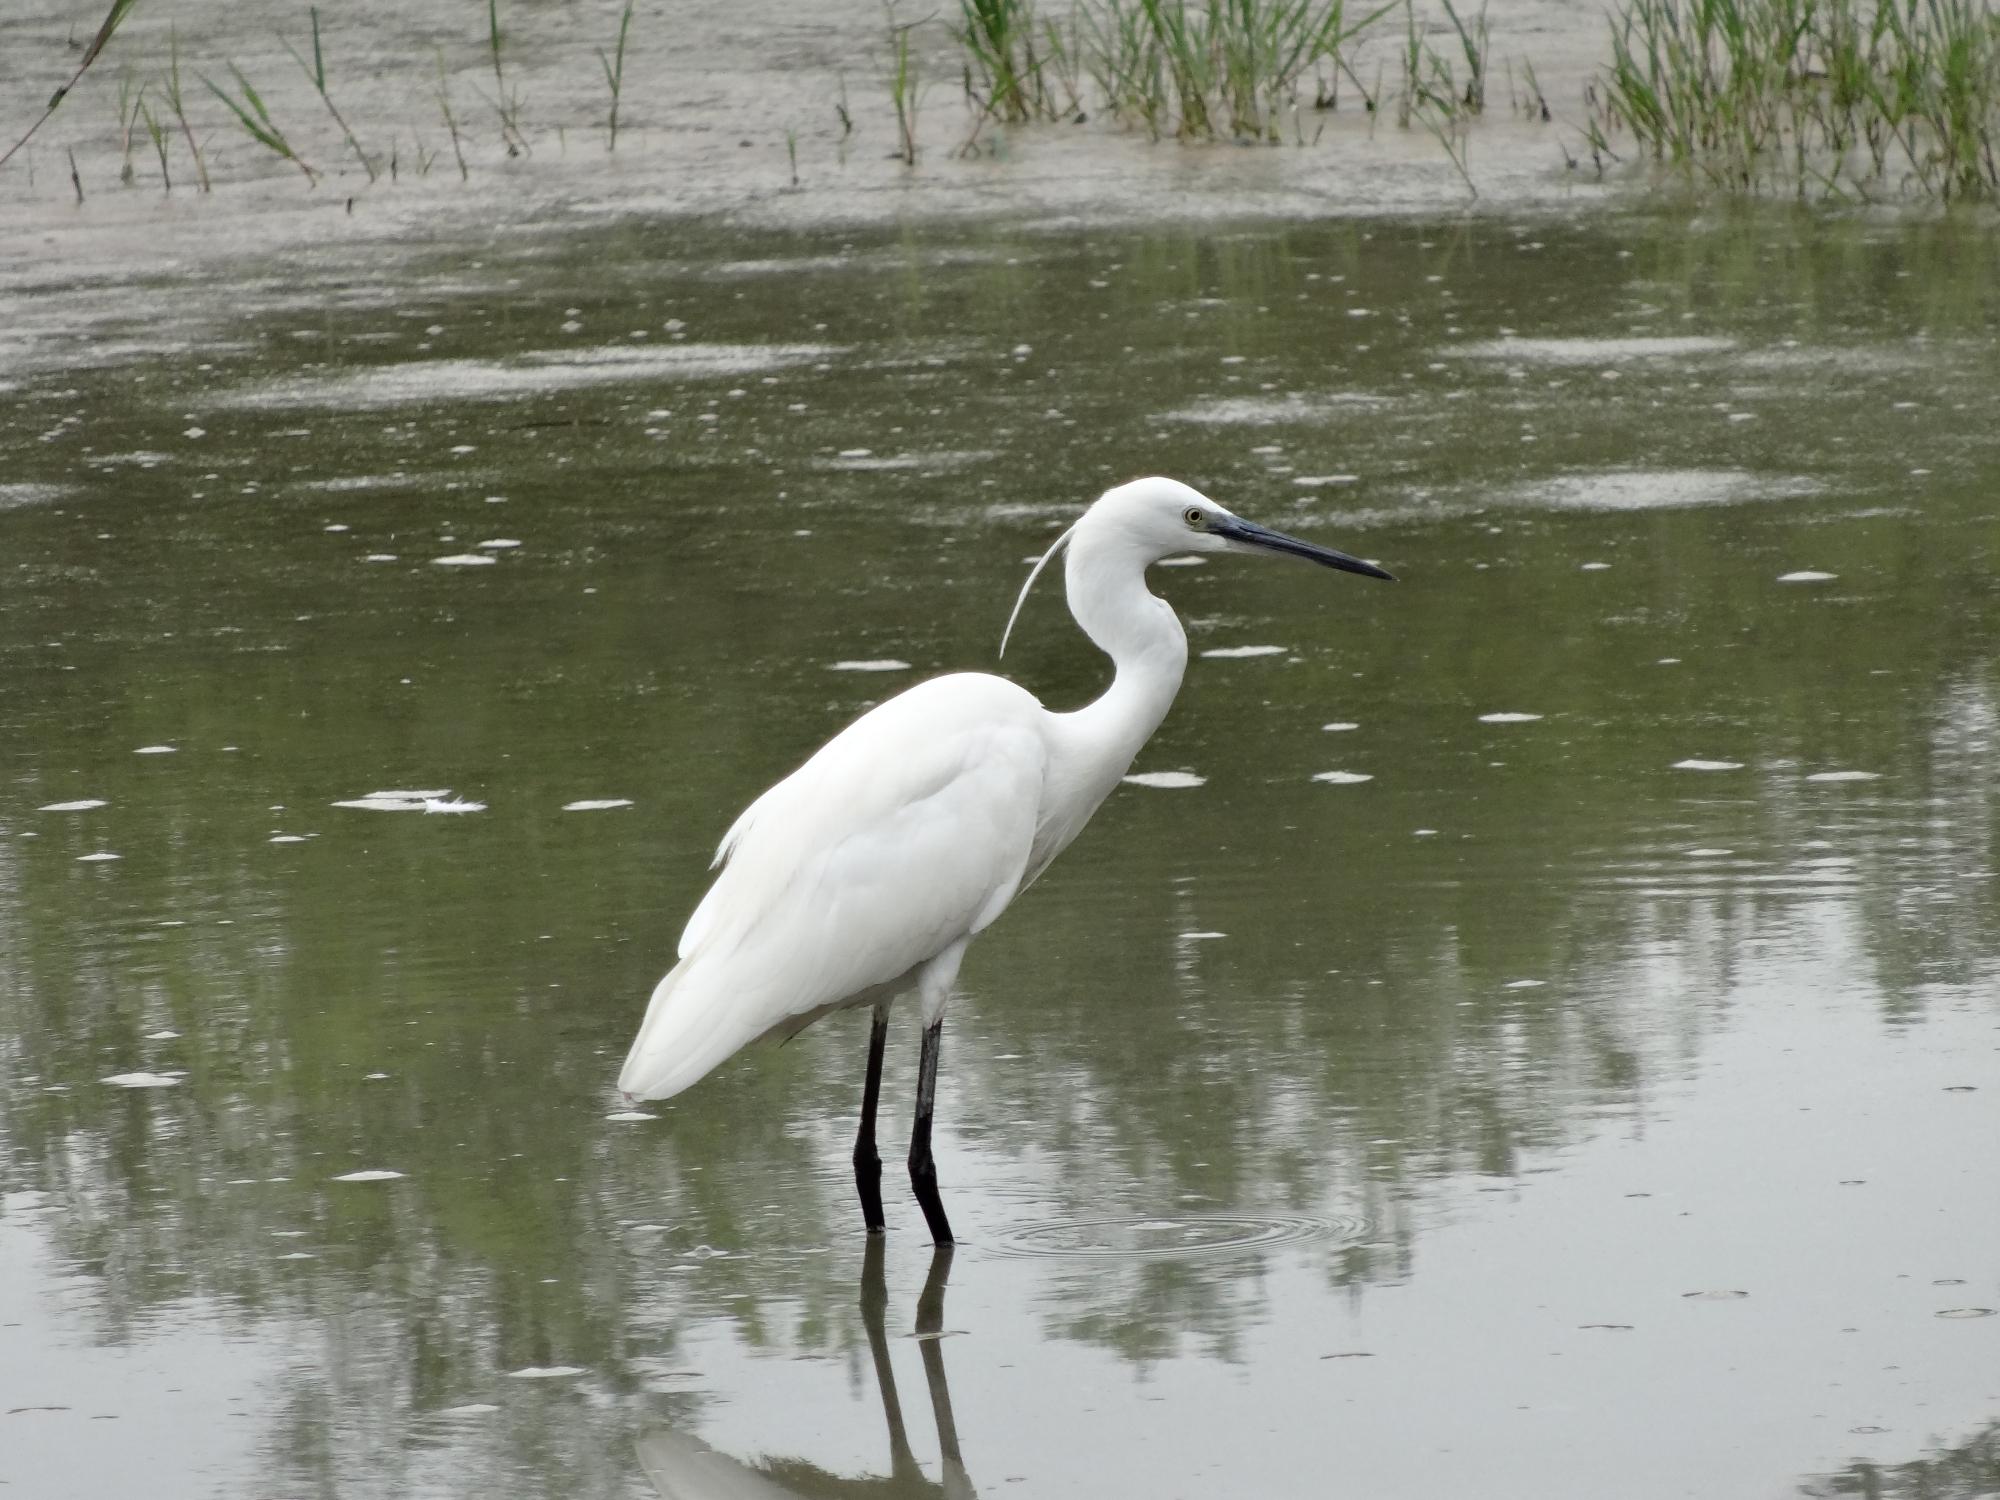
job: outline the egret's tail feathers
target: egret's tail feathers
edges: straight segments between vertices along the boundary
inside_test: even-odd
[[[759,1034],[752,1023],[745,1025],[742,1010],[728,1005],[712,984],[704,984],[697,958],[678,963],[656,986],[637,1035],[616,1082],[621,1092],[636,1099],[664,1100],[686,1090]]]

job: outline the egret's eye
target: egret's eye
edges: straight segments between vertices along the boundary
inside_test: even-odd
[[[1203,528],[1206,519],[1204,511],[1197,507],[1189,507],[1184,513],[1184,520],[1189,528],[1199,530]]]

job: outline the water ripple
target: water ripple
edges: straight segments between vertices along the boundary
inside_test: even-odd
[[[1137,1216],[1052,1220],[1016,1226],[992,1245],[997,1254],[1022,1257],[1095,1258],[1142,1260],[1220,1255],[1318,1241],[1355,1242],[1367,1237],[1368,1222],[1359,1215],[1321,1216],[1245,1213],[1205,1213],[1192,1215]]]

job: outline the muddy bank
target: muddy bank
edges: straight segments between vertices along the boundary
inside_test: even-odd
[[[1573,171],[1583,90],[1605,47],[1602,16],[1574,0],[1539,0],[1497,8],[1491,22],[1489,107],[1472,134],[1467,164],[1476,199],[1435,136],[1367,115],[1350,84],[1335,111],[1300,110],[1282,147],[1159,143],[1105,120],[982,132],[976,153],[961,151],[976,122],[964,103],[959,52],[943,16],[916,29],[918,164],[899,161],[885,10],[867,0],[639,7],[629,35],[616,154],[607,150],[608,91],[599,53],[616,39],[619,5],[502,5],[502,73],[495,78],[482,10],[414,18],[403,7],[370,2],[324,17],[328,91],[378,168],[371,182],[286,46],[311,50],[307,6],[208,2],[138,10],[57,115],[0,177],[0,283],[16,291],[62,278],[151,274],[248,251],[335,247],[354,236],[459,235],[628,214],[723,216],[759,227],[882,223],[902,217],[1002,216],[1028,221],[1130,223],[1198,219],[1544,209],[1591,201],[1605,192],[1588,163]],[[11,143],[74,63],[91,23],[67,7],[42,2],[0,21],[0,129]],[[125,148],[119,91],[141,87],[163,119],[162,83],[177,41],[187,110],[216,190],[199,192],[193,158],[177,133],[167,144],[171,193],[142,125]],[[294,166],[252,141],[200,79],[229,83],[232,63],[253,83],[288,142],[323,175],[312,187]],[[1395,79],[1397,31],[1383,21],[1356,54],[1358,75]],[[1510,108],[1524,65],[1532,66],[1557,118],[1546,123]],[[508,154],[503,104],[527,149]]]

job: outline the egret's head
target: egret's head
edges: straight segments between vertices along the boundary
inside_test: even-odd
[[[1337,550],[1309,543],[1241,518],[1186,484],[1160,476],[1136,480],[1106,492],[1079,523],[1079,529],[1119,534],[1151,562],[1175,554],[1225,552],[1292,555],[1341,570],[1392,581],[1394,575],[1376,565]]]
[[[1036,562],[1021,590],[1002,637],[1001,654],[1034,581],[1065,543],[1090,556],[1124,556],[1142,568],[1176,554],[1222,552],[1293,555],[1325,566],[1393,582],[1394,575],[1374,564],[1336,550],[1312,544],[1243,519],[1186,484],[1165,477],[1147,477],[1107,490]],[[1074,571],[1079,553],[1072,551],[1071,566]]]

